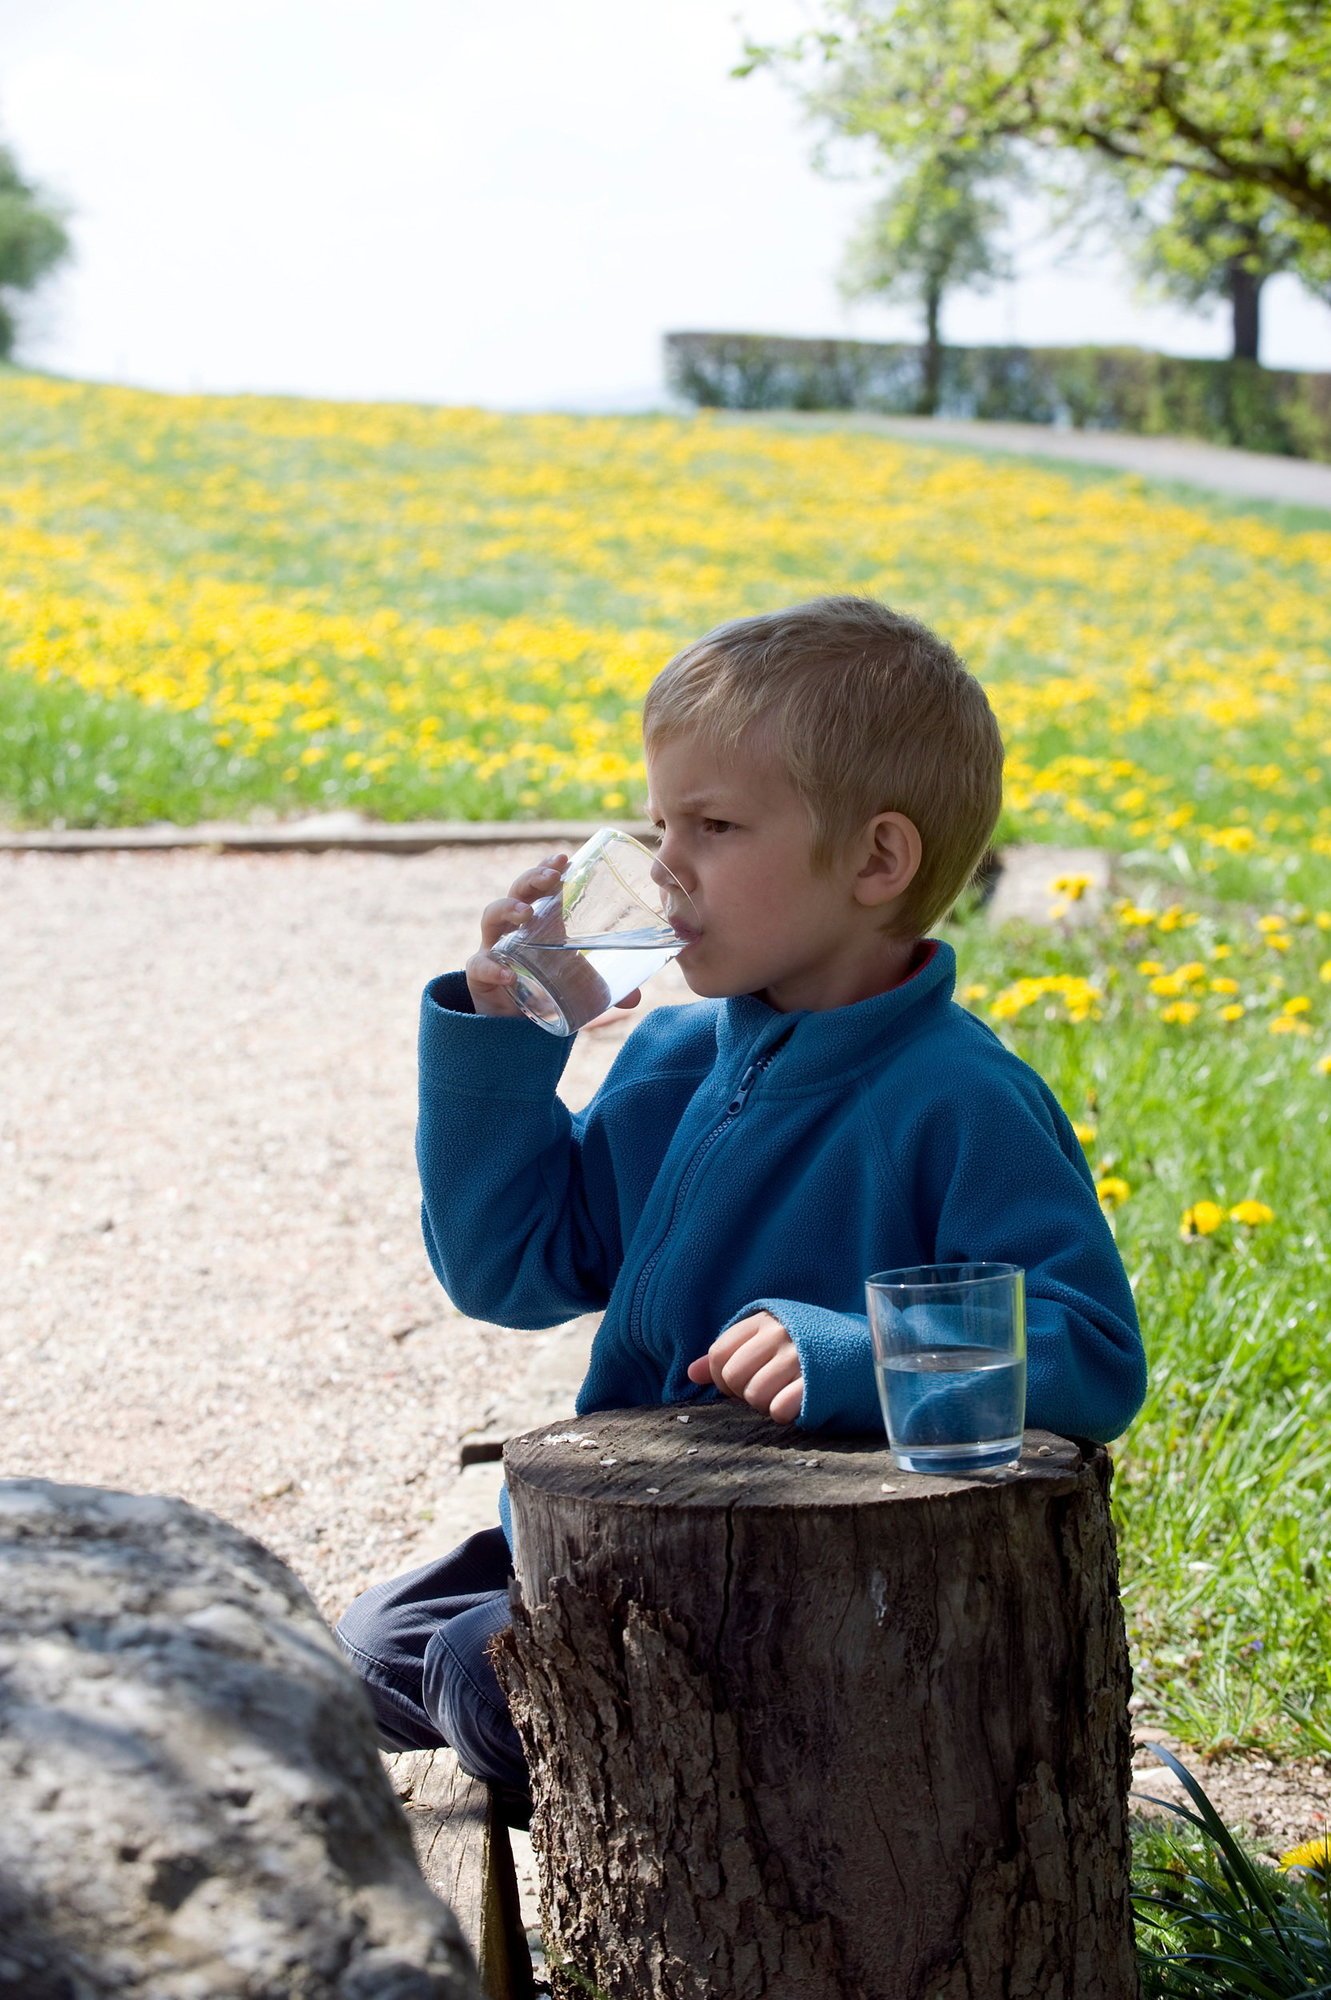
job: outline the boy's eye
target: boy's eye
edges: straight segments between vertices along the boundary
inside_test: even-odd
[[[696,822],[703,832],[710,835],[734,830],[736,823],[722,819],[703,817]],[[643,836],[645,845],[656,847],[660,845],[665,835],[665,821],[657,820],[652,823],[652,830]]]

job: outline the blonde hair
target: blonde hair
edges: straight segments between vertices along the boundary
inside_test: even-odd
[[[921,836],[922,864],[892,915],[891,934],[919,937],[949,911],[986,854],[1001,809],[1003,745],[986,693],[953,650],[921,623],[872,599],[837,595],[721,625],[677,654],[656,677],[647,692],[642,723],[646,745],[696,730],[724,754],[769,745],[809,812],[814,871],[826,873],[874,815],[893,810],[911,819]]]

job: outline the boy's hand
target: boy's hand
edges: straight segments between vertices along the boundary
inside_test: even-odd
[[[529,921],[534,903],[556,891],[570,856],[562,852],[547,857],[538,867],[522,872],[514,881],[509,897],[487,905],[481,916],[481,949],[466,962],[465,974],[475,1013],[496,1016],[517,1016],[521,1011],[512,992],[514,973],[510,967],[490,955],[492,947],[503,937]],[[636,990],[617,1003],[622,1007],[636,1005],[641,995]]]
[[[713,1384],[723,1395],[743,1402],[783,1424],[795,1422],[802,1406],[804,1388],[798,1352],[787,1329],[765,1309],[736,1323],[719,1336],[705,1354],[688,1365],[688,1379],[699,1385]]]

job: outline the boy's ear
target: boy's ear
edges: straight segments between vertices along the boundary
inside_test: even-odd
[[[869,822],[861,846],[862,860],[853,884],[854,899],[865,907],[876,907],[900,897],[918,872],[922,858],[922,842],[917,828],[906,815],[895,812],[884,812]]]

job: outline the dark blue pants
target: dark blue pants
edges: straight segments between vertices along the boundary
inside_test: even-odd
[[[475,1533],[444,1558],[368,1589],[351,1603],[335,1633],[370,1697],[383,1747],[394,1751],[451,1746],[465,1772],[506,1791],[527,1794],[528,1775],[520,1741],[510,1718],[506,1699],[486,1652],[491,1637],[510,1623],[508,1582],[513,1573],[510,1552],[501,1528]]]

